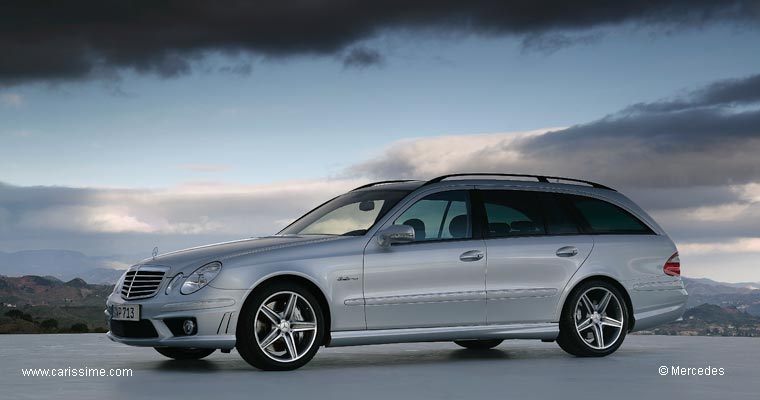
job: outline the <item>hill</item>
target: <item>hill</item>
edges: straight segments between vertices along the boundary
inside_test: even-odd
[[[760,337],[760,317],[755,316],[739,310],[734,306],[723,307],[712,304],[703,304],[694,308],[688,309],[685,313],[682,321],[672,323],[643,333],[689,336],[733,336]]]
[[[0,277],[0,333],[30,333],[84,331],[105,331],[106,323],[103,313],[106,297],[114,290],[112,285],[92,285],[79,278],[65,282],[53,277],[28,276],[18,277]]]
[[[11,253],[0,252],[0,275],[13,276],[33,275],[38,276],[51,276],[64,281],[69,281],[75,278],[79,278],[89,283],[111,284],[117,281],[129,264],[116,257],[92,257],[76,251],[62,250],[30,250]]]
[[[687,307],[691,308],[696,307],[702,304],[713,304],[725,307],[735,307],[740,310],[756,316],[760,316],[760,290],[753,289],[754,285],[760,286],[760,284],[746,283],[742,283],[736,284],[717,282],[707,279],[697,279],[683,278],[687,290],[689,294],[689,299]]]

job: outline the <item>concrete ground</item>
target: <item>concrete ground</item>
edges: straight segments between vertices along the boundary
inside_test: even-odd
[[[598,359],[584,359],[568,356],[555,344],[536,341],[506,341],[494,350],[478,351],[461,349],[452,343],[405,344],[322,349],[306,367],[293,372],[261,372],[250,367],[234,351],[230,354],[216,353],[202,361],[182,362],[167,360],[150,348],[133,348],[110,342],[101,334],[76,335],[0,335],[0,398],[6,399],[266,399],[487,399],[505,398],[514,399],[755,399],[760,398],[760,338],[630,336],[614,356]],[[24,377],[21,368],[131,368],[133,377]],[[712,367],[725,369],[723,376],[672,376],[673,366],[691,368]],[[667,367],[668,373],[665,377],[658,372],[661,366]]]

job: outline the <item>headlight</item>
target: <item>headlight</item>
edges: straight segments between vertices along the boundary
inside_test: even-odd
[[[182,285],[180,292],[183,294],[190,294],[199,290],[208,284],[218,275],[222,267],[222,263],[218,262],[212,262],[201,267],[196,270],[191,274],[188,277]]]

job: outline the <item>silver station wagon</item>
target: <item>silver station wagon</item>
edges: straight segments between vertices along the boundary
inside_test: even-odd
[[[179,360],[199,359],[219,350],[229,353],[234,347],[249,364],[264,370],[291,370],[305,365],[322,346],[346,346],[405,342],[450,341],[469,349],[489,349],[508,339],[537,339],[557,342],[568,354],[584,357],[607,356],[621,345],[627,333],[680,319],[688,297],[680,277],[680,264],[675,244],[649,215],[621,193],[600,184],[574,179],[529,175],[467,173],[443,176],[427,181],[382,181],[363,186],[323,203],[275,235],[211,245],[155,256],[128,269],[106,302],[111,340],[129,345],[154,347],[162,355]]]

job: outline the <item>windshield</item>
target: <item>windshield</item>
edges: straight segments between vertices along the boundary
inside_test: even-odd
[[[363,235],[399,201],[411,192],[402,190],[372,190],[368,191],[350,192],[333,199],[310,212],[277,234],[281,235],[335,235],[358,236]]]

